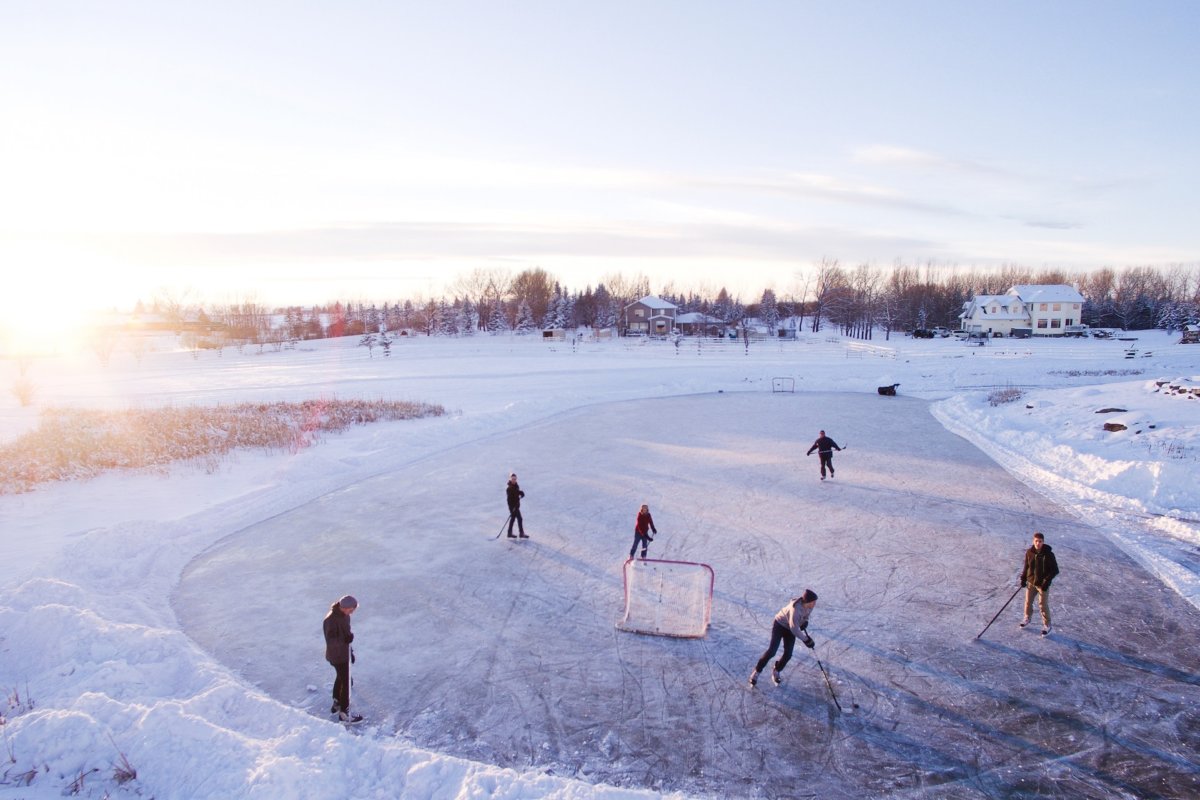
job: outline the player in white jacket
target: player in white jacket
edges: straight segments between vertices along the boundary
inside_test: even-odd
[[[806,632],[810,615],[817,601],[817,594],[810,589],[806,589],[801,596],[793,599],[778,612],[774,619],[769,647],[761,656],[749,679],[750,686],[754,686],[760,673],[769,661],[776,653],[781,641],[784,647],[782,657],[775,663],[771,680],[778,686],[780,682],[780,672],[790,660],[796,639],[800,638],[807,647],[813,648],[815,644],[812,638]]]

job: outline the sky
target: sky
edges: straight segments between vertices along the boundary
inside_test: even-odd
[[[836,3],[589,2],[462,3],[52,3],[0,3],[0,99],[7,123],[0,127],[0,254],[9,308],[54,295],[66,309],[128,306],[161,293],[215,303],[253,299],[270,305],[437,295],[471,269],[544,269],[574,291],[616,274],[646,276],[654,289],[728,290],[746,300],[798,288],[797,274],[826,258],[885,269],[896,262],[987,268],[1008,263],[1073,270],[1200,261],[1195,188],[1200,178],[1200,56],[1193,44],[1200,8],[1189,2]]]
[[[1196,640],[1200,632],[1200,483],[1200,403],[1169,387],[1196,392],[1199,349],[1157,329],[1131,340],[1001,339],[977,348],[950,339],[855,342],[812,332],[788,342],[669,343],[587,339],[572,346],[520,335],[403,338],[387,359],[347,338],[311,341],[298,348],[192,353],[165,338],[139,357],[120,347],[104,366],[90,352],[38,359],[26,373],[36,386],[33,406],[0,392],[0,446],[38,426],[45,408],[146,409],[367,397],[407,398],[445,405],[445,416],[358,426],[291,451],[238,451],[216,462],[80,476],[0,497],[0,718],[4,748],[0,800],[83,798],[505,798],[509,800],[638,800],[645,798],[903,797],[912,800],[1020,798],[1198,797]],[[635,513],[644,501],[656,520],[649,558],[707,563],[716,574],[709,627],[701,640],[618,632]],[[353,708],[368,718],[353,734],[334,721],[319,621],[344,593],[357,596]],[[779,685],[746,683],[779,608],[807,587],[820,595],[808,629],[816,648],[798,647]],[[1062,569],[1051,590],[1052,635],[1020,627],[1017,575],[1032,530],[1042,530]],[[519,474],[526,542],[499,540],[509,471]],[[838,443],[834,479],[822,481],[808,448],[821,427]],[[0,359],[0,386],[18,376],[18,365]],[[988,397],[999,387],[1022,396],[994,406]],[[118,784],[122,757],[138,776]],[[894,383],[899,395],[879,397],[876,386]]]

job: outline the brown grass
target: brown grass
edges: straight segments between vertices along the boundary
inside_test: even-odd
[[[293,453],[316,442],[324,432],[341,432],[352,425],[444,415],[441,405],[404,401],[327,399],[298,402],[248,403],[225,406],[116,410],[49,409],[42,414],[38,429],[0,447],[0,495],[25,492],[42,483],[91,477],[113,469],[164,468],[171,463],[193,461],[214,472],[226,455],[238,448],[254,448]]]

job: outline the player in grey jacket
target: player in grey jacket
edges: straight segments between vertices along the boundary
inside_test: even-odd
[[[816,644],[806,631],[810,615],[817,601],[817,594],[810,589],[806,589],[801,596],[793,599],[776,614],[773,623],[770,644],[758,661],[749,679],[750,686],[754,686],[760,673],[769,661],[776,653],[782,641],[784,648],[782,657],[775,663],[771,678],[777,686],[780,682],[780,672],[790,660],[796,639],[800,638],[807,647],[813,648]]]

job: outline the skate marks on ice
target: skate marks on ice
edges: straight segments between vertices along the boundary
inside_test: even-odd
[[[333,671],[322,662],[318,622],[330,600],[352,585],[364,608],[356,618],[356,693],[369,708],[384,710],[395,734],[424,747],[504,766],[543,769],[593,782],[737,797],[851,796],[972,797],[1129,794],[1184,797],[1200,789],[1184,755],[1200,750],[1200,735],[1184,711],[1200,702],[1190,651],[1200,620],[1096,531],[1082,525],[935,423],[922,402],[899,397],[881,418],[874,396],[726,394],[600,405],[480,442],[315,499],[298,511],[256,525],[199,558],[182,578],[175,609],[188,633],[276,698],[302,698],[309,683],[326,695]],[[632,542],[633,514],[648,501],[660,532],[650,546],[651,557],[705,561],[717,571],[712,626],[703,641],[620,634],[613,626],[622,610],[621,566]],[[1065,570],[1054,586],[1055,634],[1047,641],[1016,628],[1020,597],[979,643],[972,638],[1012,592],[1020,557],[1033,529],[1045,530]],[[811,630],[845,713],[838,715],[812,653],[799,645],[778,688],[765,679],[748,691],[745,678],[767,642],[774,611],[809,584],[821,595]],[[482,538],[506,518],[502,488],[509,469],[521,473],[528,542],[516,548]],[[855,447],[835,456],[838,479],[823,486],[804,454],[818,426],[853,439]],[[215,574],[241,576],[270,602],[235,620],[207,587]],[[254,566],[265,555],[296,566],[290,574],[262,575]],[[244,639],[257,644],[247,652],[230,645]]]

